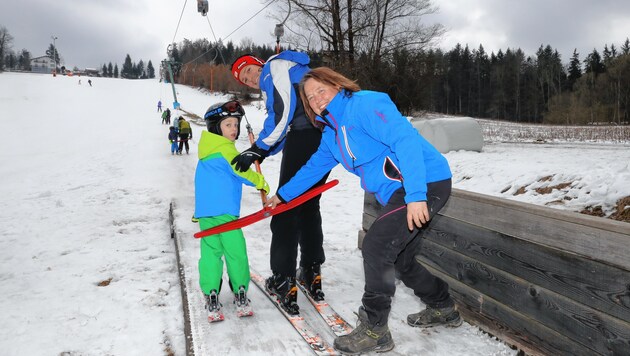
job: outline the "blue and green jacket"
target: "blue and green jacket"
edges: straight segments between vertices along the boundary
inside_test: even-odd
[[[239,154],[233,142],[222,136],[203,130],[199,141],[198,150],[198,163],[195,174],[195,211],[194,216],[197,218],[217,216],[225,214],[240,216],[240,209],[243,183],[269,192],[269,187],[262,175],[251,169],[245,172],[236,171],[230,163],[235,156]]]
[[[373,194],[382,205],[386,205],[392,194],[399,188],[404,187],[406,194],[405,199],[407,203],[427,200],[427,184],[451,178],[452,175],[446,158],[427,141],[419,133],[398,110],[387,94],[369,91],[350,93],[343,90],[337,94],[317,120],[324,124],[322,139],[318,149],[309,160],[288,183],[278,189],[277,194],[281,200],[289,201],[300,195],[338,164],[359,177],[362,189]]]

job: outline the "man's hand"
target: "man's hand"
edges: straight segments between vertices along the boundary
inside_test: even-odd
[[[408,228],[410,231],[414,229],[414,226],[420,228],[430,220],[430,217],[426,201],[421,201],[417,202],[412,202],[407,205],[407,218]]]
[[[253,144],[250,148],[242,152],[234,158],[231,162],[231,164],[235,165],[235,169],[241,172],[244,172],[248,170],[253,162],[257,160],[261,163],[267,155],[269,151],[266,151]]]

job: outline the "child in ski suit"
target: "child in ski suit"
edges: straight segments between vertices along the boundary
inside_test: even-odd
[[[262,175],[250,169],[244,172],[236,171],[230,162],[238,153],[234,143],[240,132],[240,121],[245,112],[236,100],[211,106],[204,116],[208,131],[202,131],[198,146],[199,161],[195,173],[195,217],[199,219],[200,230],[204,230],[239,218],[243,183],[269,193],[269,186]],[[253,314],[246,295],[250,280],[250,274],[245,240],[241,228],[201,239],[201,255],[198,266],[200,278],[199,282],[206,299],[209,322],[224,320],[218,297],[221,290],[224,258],[229,279],[229,286],[233,293],[238,316],[248,316]]]
[[[177,152],[178,148],[178,134],[174,126],[170,126],[169,129],[168,139],[169,139],[171,146],[171,154],[173,155]]]

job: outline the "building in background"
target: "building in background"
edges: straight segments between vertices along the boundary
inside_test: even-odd
[[[43,73],[48,74],[52,73],[55,68],[55,63],[53,59],[47,56],[36,57],[31,59],[31,72],[38,73]]]

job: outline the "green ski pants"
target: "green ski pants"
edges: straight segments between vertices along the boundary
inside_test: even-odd
[[[200,286],[204,294],[208,296],[213,288],[219,292],[223,273],[223,256],[225,260],[228,276],[231,283],[231,289],[236,292],[240,286],[244,286],[247,292],[250,279],[250,273],[245,239],[241,229],[238,229],[206,237],[201,239],[200,244],[200,257],[198,265],[200,278],[199,280]],[[238,217],[226,214],[218,216],[203,218],[199,218],[200,229],[203,230],[234,220]]]

